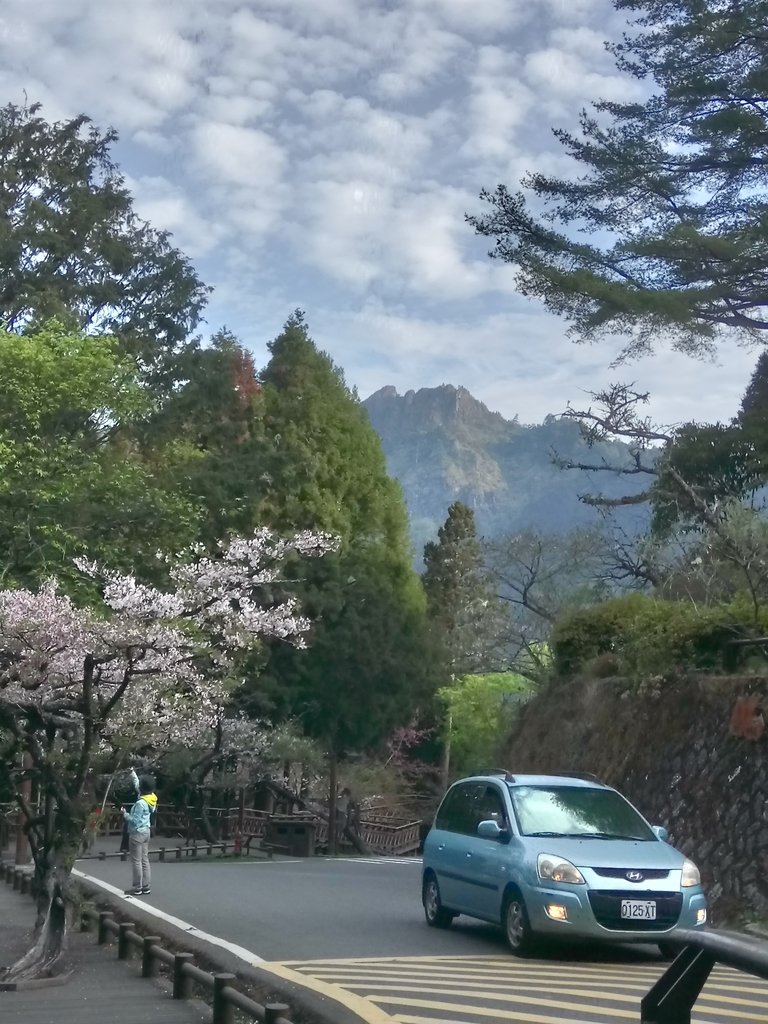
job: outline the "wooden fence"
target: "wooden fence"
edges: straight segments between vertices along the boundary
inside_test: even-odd
[[[209,822],[216,842],[237,840],[236,845],[249,852],[252,844],[264,844],[271,822],[304,824],[314,829],[314,848],[320,850],[326,849],[328,844],[328,822],[309,812],[298,812],[293,815],[277,814],[255,809],[214,808],[209,808]],[[404,856],[416,854],[420,845],[421,822],[399,816],[395,810],[383,806],[363,813],[360,823],[360,837],[372,854],[391,856]],[[200,819],[192,808],[168,809],[161,806],[158,810],[156,828],[157,835],[177,838],[185,843],[208,842],[204,835]],[[102,837],[121,835],[123,817],[118,809],[109,808],[99,817],[95,827],[95,834]],[[10,805],[0,805],[0,849],[7,845],[17,826],[18,810]],[[352,843],[339,830],[338,849],[352,850]]]
[[[93,923],[97,925],[97,944],[106,945],[116,938],[117,959],[130,960],[135,949],[140,954],[142,978],[156,978],[163,964],[169,971],[173,981],[172,998],[177,999],[191,999],[195,985],[210,995],[213,1011],[211,1024],[236,1024],[236,1010],[250,1019],[268,1024],[291,1024],[288,1005],[274,1002],[262,1005],[234,987],[236,976],[231,973],[209,973],[195,964],[193,954],[188,952],[173,952],[163,947],[159,936],[141,934],[132,920],[115,921],[113,913],[86,907],[80,914],[81,931],[91,931]],[[0,868],[7,884],[22,893],[32,893],[34,878],[29,870],[4,863]]]

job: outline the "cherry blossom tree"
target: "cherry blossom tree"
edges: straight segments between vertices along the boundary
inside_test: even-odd
[[[77,568],[99,584],[103,599],[99,608],[78,608],[51,579],[35,592],[25,589],[0,591],[0,729],[9,739],[4,755],[9,767],[18,764],[22,753],[30,754],[31,768],[16,774],[17,781],[30,776],[37,785],[39,810],[18,796],[35,863],[38,892],[37,942],[9,971],[15,980],[52,973],[63,949],[70,909],[66,898],[72,866],[81,844],[88,812],[85,787],[94,756],[113,741],[197,743],[202,728],[216,729],[237,681],[234,677],[237,653],[269,637],[304,647],[309,624],[291,597],[279,598],[282,565],[287,556],[320,556],[337,546],[331,535],[303,532],[282,540],[263,528],[250,537],[224,542],[214,558],[198,549],[167,559],[168,587],[162,590],[82,559]]]

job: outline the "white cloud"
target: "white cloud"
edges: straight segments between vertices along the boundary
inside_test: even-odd
[[[272,137],[258,129],[218,122],[209,121],[198,124],[193,135],[194,148],[205,170],[212,172],[216,177],[217,182],[250,188],[272,187],[280,182],[286,156]]]
[[[618,37],[621,21],[610,0],[221,0],[132,0],[5,0],[0,28],[0,89],[7,101],[42,100],[48,117],[62,118],[86,111],[99,125],[115,124],[123,141],[116,154],[129,176],[140,215],[173,232],[177,243],[199,262],[200,272],[217,290],[211,317],[237,323],[246,340],[258,347],[295,304],[307,305],[320,342],[335,354],[364,392],[390,382],[404,389],[444,382],[448,373],[506,414],[533,420],[562,408],[578,389],[613,379],[606,348],[576,348],[564,339],[566,326],[513,294],[513,268],[486,259],[488,244],[464,224],[464,211],[477,210],[479,189],[505,181],[513,189],[525,170],[571,173],[571,164],[550,133],[551,125],[575,127],[579,109],[595,98],[636,96],[637,82],[617,73],[601,42],[606,33]],[[718,369],[666,354],[640,364],[636,376],[656,394],[661,419],[729,415],[737,404],[755,357],[735,349]]]

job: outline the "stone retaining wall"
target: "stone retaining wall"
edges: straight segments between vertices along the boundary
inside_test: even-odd
[[[555,681],[524,707],[507,746],[503,764],[513,772],[591,771],[623,792],[652,823],[668,827],[673,844],[697,861],[712,902],[715,922],[742,917],[768,917],[768,736],[764,735],[763,706],[768,714],[768,679],[749,676],[737,678],[702,677],[641,684],[618,679]]]

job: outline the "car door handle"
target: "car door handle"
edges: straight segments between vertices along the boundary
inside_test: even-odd
[[[438,846],[438,850],[442,852],[445,848],[445,844],[439,844]]]

